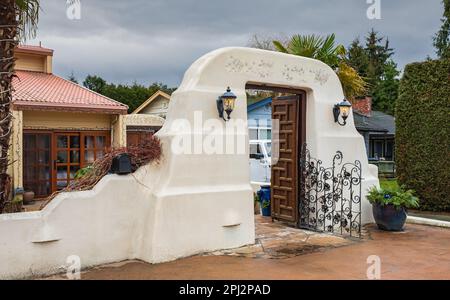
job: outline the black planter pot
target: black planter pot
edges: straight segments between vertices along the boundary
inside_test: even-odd
[[[384,205],[377,204],[372,205],[373,215],[376,222],[378,226],[381,230],[392,231],[402,231],[407,217],[406,209],[402,207],[403,208],[398,209],[391,205]]]

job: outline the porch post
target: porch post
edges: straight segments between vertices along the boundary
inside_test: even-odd
[[[12,110],[13,119],[12,124],[12,133],[10,141],[11,146],[10,149],[9,160],[10,166],[8,171],[12,178],[12,185],[14,189],[18,187],[23,187],[23,124],[23,112],[16,110]]]
[[[126,130],[125,115],[118,115],[116,120],[113,121],[112,126],[112,141],[111,145],[116,148],[121,147],[126,147],[127,143],[126,136]]]

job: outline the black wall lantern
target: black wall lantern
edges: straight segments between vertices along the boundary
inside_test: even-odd
[[[346,120],[348,117],[350,112],[351,104],[348,100],[345,99],[339,103],[334,105],[333,109],[333,113],[335,122],[342,126],[345,126],[346,124]],[[341,115],[343,120],[343,123],[339,122],[339,115]]]
[[[225,93],[218,98],[217,101],[217,108],[219,113],[219,117],[224,118],[222,119],[226,121],[230,120],[230,117],[231,113],[234,109],[235,104],[236,96],[233,92],[232,94],[230,87],[228,87]],[[227,118],[224,117],[224,110],[227,114]]]

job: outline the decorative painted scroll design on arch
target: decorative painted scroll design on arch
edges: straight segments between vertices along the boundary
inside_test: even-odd
[[[307,78],[321,85],[323,85],[327,83],[331,75],[326,71],[322,69],[305,69],[304,67],[293,65],[289,65],[285,64],[283,68],[282,75],[285,79],[289,81],[302,82],[307,82]],[[313,78],[308,78],[307,74],[311,74]]]
[[[313,74],[314,74],[314,80],[321,85],[323,85],[328,82],[328,80],[330,76],[331,75],[324,70],[322,69],[314,69],[316,70],[312,70],[308,71]]]
[[[274,62],[269,61],[262,59],[252,60],[248,61],[230,55],[225,65],[226,72],[235,73],[252,74],[262,79],[270,77],[274,71]],[[308,81],[315,82],[321,85],[326,84],[330,78],[330,74],[326,70],[318,68],[307,68],[303,66],[297,65],[284,64],[283,68],[281,70],[281,75],[285,80],[293,82],[300,82],[305,83]]]
[[[301,81],[305,82],[305,79],[301,79],[302,76],[304,76],[305,72],[304,68],[299,66],[295,66],[285,64],[283,68],[282,74],[285,79],[289,81],[294,81],[292,80],[296,79],[296,81]]]
[[[270,76],[272,72],[272,70],[274,63],[261,59],[250,61],[245,61],[240,59],[233,56],[230,56],[224,68],[229,72],[234,73],[240,73],[253,74],[261,78],[266,78]]]

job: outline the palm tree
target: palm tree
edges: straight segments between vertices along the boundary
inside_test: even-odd
[[[346,97],[351,99],[357,96],[365,94],[367,86],[366,81],[350,66],[346,63],[345,59],[346,51],[344,45],[335,45],[335,35],[331,34],[324,38],[316,35],[308,35],[304,36],[300,35],[293,35],[285,45],[279,41],[273,41],[275,48],[279,51],[285,53],[307,57],[317,59],[325,63],[335,70],[341,82]]]
[[[0,101],[0,213],[2,213],[6,204],[9,200],[11,181],[10,177],[7,173],[8,163],[8,152],[10,143],[11,129],[11,121],[12,79],[14,75],[14,51],[20,39],[24,40],[28,37],[34,37],[36,32],[40,6],[40,0],[2,0],[0,4]]]

